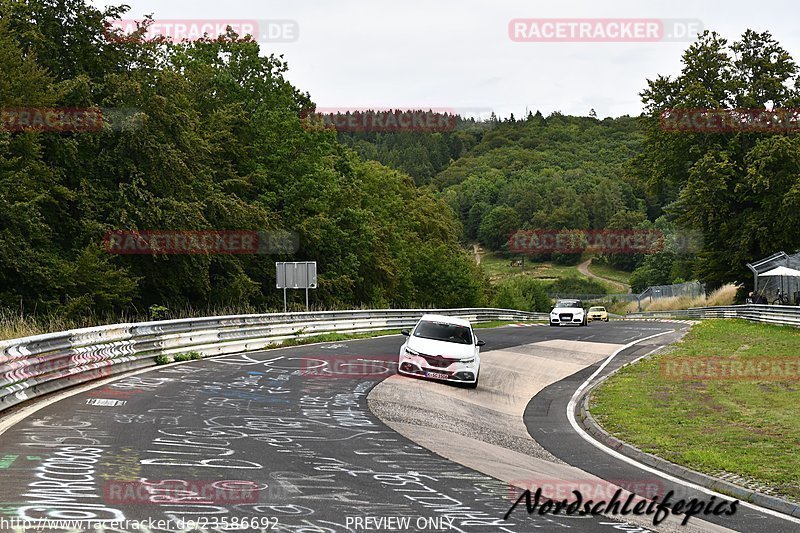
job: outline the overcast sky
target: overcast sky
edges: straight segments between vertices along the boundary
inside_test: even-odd
[[[648,79],[660,74],[677,74],[681,56],[690,42],[514,42],[508,34],[511,19],[610,19],[694,19],[734,41],[748,28],[760,31],[769,30],[796,59],[800,61],[800,4],[795,0],[731,0],[724,2],[708,0],[631,1],[561,0],[553,2],[534,0],[325,0],[119,0],[131,6],[130,19],[152,13],[157,20],[287,20],[296,22],[298,34],[285,36],[294,41],[263,43],[262,52],[282,54],[289,64],[288,79],[301,90],[308,91],[320,108],[429,108],[491,110],[502,116],[524,114],[526,109],[586,116],[593,107],[600,117],[640,113],[641,105],[638,95]],[[93,0],[100,7],[118,2]]]

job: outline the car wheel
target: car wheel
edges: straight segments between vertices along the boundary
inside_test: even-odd
[[[558,325],[556,324],[551,322],[549,325],[552,327],[554,327]]]

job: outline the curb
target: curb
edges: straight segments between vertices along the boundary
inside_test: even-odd
[[[625,442],[620,440],[606,432],[592,416],[588,407],[588,398],[593,390],[611,376],[628,365],[624,365],[618,369],[598,380],[586,389],[579,403],[578,419],[585,430],[597,440],[618,452],[636,461],[676,477],[706,488],[725,494],[746,502],[794,517],[800,517],[800,505],[788,501],[777,497],[764,494],[731,483],[678,465],[656,456],[645,452]]]

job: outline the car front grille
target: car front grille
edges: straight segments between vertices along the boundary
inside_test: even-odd
[[[442,356],[435,356],[421,355],[426,361],[429,366],[437,368],[446,368],[450,366],[455,360],[445,358]]]
[[[559,319],[562,321],[571,321],[573,316],[572,314],[562,313],[563,314],[559,314]]]

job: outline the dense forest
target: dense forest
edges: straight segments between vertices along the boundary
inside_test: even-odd
[[[645,181],[637,176],[631,162],[640,156],[645,138],[640,117],[627,117],[599,119],[593,116],[575,117],[554,113],[546,117],[539,112],[531,113],[524,119],[492,120],[482,125],[465,124],[454,132],[385,134],[339,133],[343,143],[353,146],[364,156],[410,172],[421,187],[427,188],[446,200],[462,223],[464,243],[479,242],[487,249],[511,257],[519,255],[508,249],[509,236],[518,230],[541,229],[566,230],[652,230],[665,234],[666,244],[651,254],[635,253],[600,254],[599,260],[634,273],[632,280],[635,290],[641,290],[649,285],[687,281],[693,276],[692,263],[698,250],[695,240],[684,238],[689,232],[676,226],[664,213],[658,197],[650,192]],[[529,255],[529,259],[576,265],[582,258],[581,253],[540,253]],[[451,163],[429,179],[428,170],[437,166],[442,152],[450,149]],[[573,293],[599,293],[602,289],[587,287],[576,286]],[[412,164],[425,171],[414,175]],[[414,162],[403,160],[410,153]]]
[[[403,136],[339,134],[346,142],[364,155],[405,171],[446,199],[462,222],[465,242],[478,241],[492,251],[505,252],[510,234],[518,229],[591,230],[653,230],[664,236],[663,245],[645,254],[602,253],[598,259],[633,273],[631,283],[634,292],[653,285],[700,279],[711,289],[730,282],[750,284],[751,274],[744,264],[780,250],[791,252],[800,249],[800,79],[796,62],[768,33],[747,32],[733,44],[714,32],[705,32],[684,52],[682,72],[675,78],[656,76],[641,95],[645,111],[642,116],[599,119],[591,111],[587,117],[565,116],[557,112],[545,117],[538,112],[521,119],[492,120],[481,129]],[[665,118],[671,110],[749,110],[750,117],[768,109],[784,120],[778,127],[754,128],[745,120],[728,128],[665,128]],[[577,254],[542,254],[532,257],[567,264],[579,261]],[[449,149],[453,162],[443,167],[442,157]]]
[[[95,132],[65,132],[0,129],[0,308],[78,316],[132,312],[156,304],[174,308],[220,306],[267,309],[280,307],[281,295],[275,288],[275,260],[317,260],[320,283],[313,300],[322,307],[498,305],[542,310],[548,304],[543,286],[527,279],[493,288],[466,248],[474,242],[503,255],[513,231],[544,228],[559,230],[648,229],[664,232],[666,245],[656,253],[604,254],[597,259],[630,272],[633,289],[699,278],[713,288],[729,281],[750,282],[745,262],[782,250],[800,249],[800,140],[794,131],[676,131],[663,127],[663,114],[673,108],[800,108],[800,80],[794,60],[768,33],[747,32],[735,43],[707,31],[684,53],[681,75],[651,79],[642,95],[645,112],[641,117],[597,118],[535,113],[485,121],[457,120],[452,132],[345,133],[324,127],[308,127],[303,118],[316,107],[311,97],[285,80],[288,65],[282,57],[264,56],[252,38],[235,35],[182,43],[145,39],[145,30],[116,39],[107,22],[122,17],[127,7],[97,9],[80,0],[36,0],[0,2],[0,108],[104,108],[106,122]],[[298,234],[299,250],[292,254],[113,255],[103,249],[103,235],[114,230],[285,230]],[[544,253],[530,258],[574,265],[580,255]]]
[[[313,300],[326,307],[412,305],[467,306],[484,303],[485,278],[460,243],[461,227],[444,200],[416,187],[407,175],[363,159],[336,141],[335,132],[301,127],[302,110],[314,107],[309,97],[285,81],[287,66],[279,57],[259,55],[259,44],[231,33],[223,38],[180,44],[145,40],[141,35],[109,39],[105,21],[121,18],[124,8],[109,8],[102,12],[79,0],[0,3],[0,107],[94,108],[134,111],[97,132],[0,131],[0,305],[25,312],[57,312],[69,315],[116,313],[158,304],[172,308],[217,306],[278,308],[282,297],[275,287],[275,260],[318,260],[319,284]],[[103,236],[107,230],[287,230],[299,233],[300,249],[295,255],[110,255],[103,250]]]

